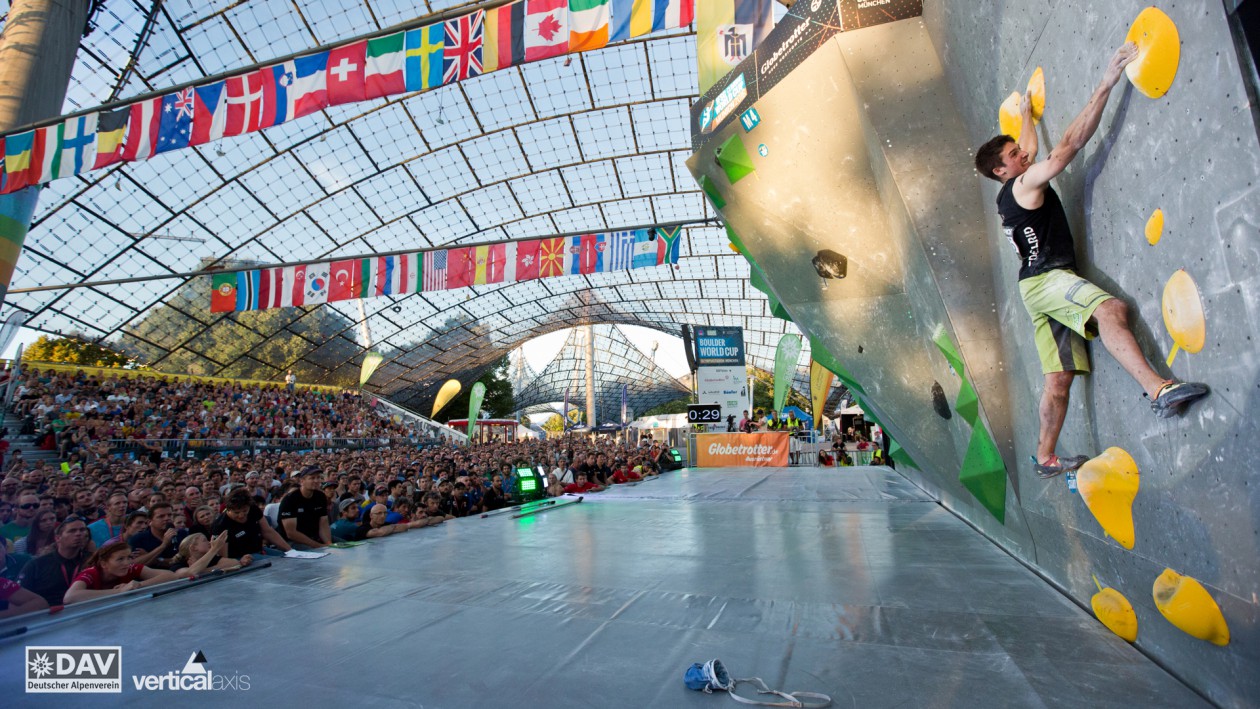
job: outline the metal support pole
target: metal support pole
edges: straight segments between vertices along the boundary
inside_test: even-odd
[[[585,364],[586,388],[587,425],[592,431],[597,425],[597,420],[595,407],[594,359],[594,328],[589,323],[586,327],[586,360]]]
[[[65,97],[80,37],[86,23],[89,6],[88,0],[13,0],[0,39],[0,132],[59,114]],[[6,296],[38,199],[39,187],[32,187],[0,196],[0,305]]]

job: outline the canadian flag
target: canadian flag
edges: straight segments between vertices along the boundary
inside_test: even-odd
[[[367,42],[365,40],[330,49],[326,71],[327,97],[329,106],[358,102],[366,100],[365,68]]]
[[[525,37],[525,53],[526,61],[534,61],[568,53],[569,44],[569,11],[568,0],[526,0]]]

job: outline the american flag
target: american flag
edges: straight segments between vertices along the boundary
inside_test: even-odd
[[[439,250],[424,254],[423,282],[422,289],[425,292],[447,289],[447,250]]]
[[[443,85],[480,75],[483,69],[482,62],[484,27],[484,10],[477,11],[445,22],[445,35]]]

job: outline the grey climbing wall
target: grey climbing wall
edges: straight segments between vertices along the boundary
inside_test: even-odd
[[[1094,140],[1055,184],[1069,210],[1084,275],[1130,304],[1139,343],[1161,371],[1212,385],[1214,395],[1182,419],[1157,420],[1138,388],[1098,344],[1093,346],[1094,375],[1077,380],[1059,451],[1095,455],[1114,445],[1129,452],[1140,470],[1140,488],[1133,504],[1135,547],[1122,548],[1062,480],[1039,481],[1031,472],[1042,376],[1016,283],[1017,261],[1001,232],[993,203],[998,184],[978,177],[971,165],[974,147],[998,132],[998,106],[1040,66],[1046,75],[1046,110],[1039,132],[1045,153],[1087,99],[1105,63],[1145,4],[1139,2],[924,0],[922,17],[810,37],[809,46],[777,52],[791,70],[763,75],[770,52],[741,65],[747,94],[720,116],[722,81],[697,104],[691,170],[723,203],[721,214],[790,317],[848,373],[863,401],[916,465],[907,474],[1085,605],[1097,590],[1093,578],[1123,594],[1136,609],[1139,646],[1202,694],[1225,706],[1260,706],[1260,462],[1260,356],[1260,143],[1227,16],[1236,3],[1184,2],[1161,6],[1180,30],[1182,60],[1168,95],[1149,100],[1121,79]],[[1156,608],[1151,585],[1166,567],[1199,580],[1220,609],[1232,637],[1222,648],[1173,627]],[[1196,282],[1206,319],[1205,346],[1165,363],[1173,344],[1160,312],[1165,282],[1181,268]],[[843,256],[843,277],[823,278],[812,262],[822,249]],[[1148,216],[1158,207],[1166,216],[1163,238],[1152,246],[1142,234]],[[828,13],[827,3],[801,3],[794,13]],[[790,18],[775,33],[794,31],[801,23]]]

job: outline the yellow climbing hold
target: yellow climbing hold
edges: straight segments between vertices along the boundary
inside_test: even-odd
[[[1164,226],[1164,216],[1161,209],[1156,209],[1149,218],[1145,226],[1145,237],[1150,245],[1156,245],[1161,239]]]
[[[1077,474],[1078,491],[1083,501],[1105,532],[1126,549],[1134,548],[1135,538],[1132,505],[1138,491],[1140,477],[1136,463],[1130,454],[1118,447],[1110,447],[1101,454],[1082,465]]]
[[[1155,581],[1152,590],[1154,602],[1161,613],[1175,627],[1192,636],[1222,646],[1228,645],[1230,638],[1229,628],[1217,604],[1201,583],[1192,577],[1180,575],[1171,569],[1166,569]]]
[[[1169,90],[1178,68],[1180,52],[1180,41],[1177,27],[1169,16],[1156,7],[1147,7],[1135,19],[1126,37],[1126,42],[1135,42],[1138,47],[1138,56],[1125,69],[1127,76],[1136,89],[1149,98],[1160,98]]]
[[[742,253],[741,249],[733,243],[728,243],[728,247],[734,252],[738,254]]]
[[[1032,107],[1032,115],[1035,123],[1039,123],[1044,112],[1045,102],[1045,79],[1042,67],[1038,66],[1034,71],[1028,82],[1026,90],[1031,97]]]
[[[1138,624],[1136,614],[1132,605],[1127,598],[1114,588],[1100,588],[1100,591],[1092,596],[1091,605],[1096,616],[1102,624],[1114,633],[1129,642],[1134,642],[1137,636]]]
[[[1163,318],[1167,329],[1174,342],[1174,346],[1167,360],[1169,367],[1180,348],[1190,353],[1197,353],[1204,347],[1206,335],[1206,325],[1204,313],[1197,286],[1185,269],[1179,269],[1169,279],[1165,286],[1162,301]]]
[[[999,112],[999,123],[1001,132],[1014,140],[1018,141],[1022,130],[1022,119],[1019,108],[1021,96],[1018,92],[1012,92],[1001,105]]]

